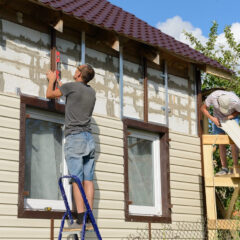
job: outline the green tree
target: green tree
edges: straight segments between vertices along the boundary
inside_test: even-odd
[[[202,74],[202,90],[205,90],[213,88],[223,88],[230,91],[234,91],[238,95],[240,96],[240,71],[239,67],[240,59],[240,43],[237,43],[235,39],[231,30],[230,26],[226,26],[224,30],[224,34],[226,39],[227,45],[221,45],[219,46],[216,44],[218,36],[217,32],[218,28],[218,24],[214,21],[211,28],[209,33],[207,42],[204,44],[199,41],[192,33],[184,32],[186,37],[191,43],[194,48],[206,56],[211,58],[217,61],[224,66],[231,70],[235,73],[231,80],[228,80],[214,76],[210,74]]]

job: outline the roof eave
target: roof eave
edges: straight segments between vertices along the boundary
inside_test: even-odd
[[[213,75],[217,77],[226,79],[227,80],[232,80],[233,74],[232,74],[229,72],[222,70],[218,68],[215,68],[209,65],[205,65],[204,73],[205,72],[209,74]]]

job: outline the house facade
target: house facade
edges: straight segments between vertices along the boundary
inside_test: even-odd
[[[61,78],[63,83],[73,81],[73,75],[77,66],[84,63],[89,63],[94,67],[96,74],[90,85],[95,89],[97,98],[92,121],[92,130],[96,143],[96,164],[94,180],[95,190],[94,215],[103,239],[130,239],[143,235],[150,239],[191,238],[205,239],[205,214],[202,175],[201,144],[200,138],[201,134],[199,108],[201,101],[201,87],[200,70],[228,77],[230,73],[221,65],[148,25],[141,20],[104,0],[100,1],[86,1],[82,0],[68,1],[0,1],[0,239],[53,239],[57,237],[64,208],[57,182],[59,177],[68,174],[63,152],[64,140],[64,98],[51,102],[44,97],[47,87],[46,73],[49,69],[56,70],[55,57],[56,51],[60,51],[61,61]],[[71,193],[71,186],[65,181],[66,192],[72,208]],[[87,239],[96,239],[94,233],[87,233]]]

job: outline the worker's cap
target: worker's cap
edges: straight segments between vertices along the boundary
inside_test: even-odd
[[[229,109],[235,109],[235,111],[240,112],[240,101],[237,102],[232,100],[231,97],[230,97],[226,95],[221,95],[218,99],[219,106],[219,110],[225,115],[227,115],[229,111]]]
[[[219,105],[219,109],[221,112],[222,113],[225,115],[227,114],[230,108],[230,106],[231,100],[229,96],[225,95],[221,95],[220,97],[219,95],[218,101]]]
[[[235,102],[233,106],[235,110],[235,111],[240,112],[240,101],[236,102]]]

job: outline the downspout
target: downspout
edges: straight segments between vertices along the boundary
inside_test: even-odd
[[[145,57],[143,59],[143,64],[142,62],[143,66],[142,65],[143,69],[144,87],[144,122],[148,122],[148,84],[147,69],[147,61]]]
[[[167,62],[168,61],[164,60],[164,74],[163,72],[165,87],[165,114],[166,122],[166,126],[169,127],[169,114],[168,103],[169,105],[168,98],[168,75]]]
[[[119,87],[120,103],[120,118],[122,121],[123,117],[123,48],[120,44],[119,51]]]
[[[85,43],[85,32],[83,31],[81,35],[81,65],[84,64],[85,64],[85,50],[86,52]]]
[[[195,101],[196,117],[196,124],[197,122],[196,127],[196,134],[198,137],[199,130],[198,123],[200,119],[198,118],[200,117],[198,113],[198,84],[196,76],[194,77],[195,79],[194,78],[195,82],[194,80],[195,84],[195,89],[194,87],[195,93]],[[196,67],[192,65],[191,65],[194,74],[196,71]]]

